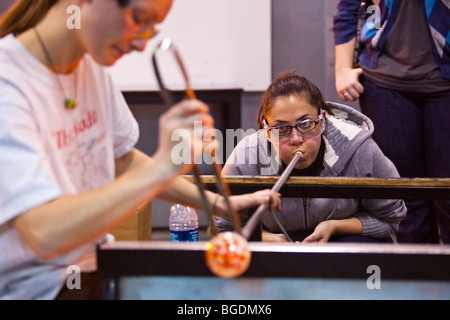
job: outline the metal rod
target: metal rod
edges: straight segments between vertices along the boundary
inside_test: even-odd
[[[260,205],[242,229],[242,235],[248,240],[257,225],[260,221],[264,212],[266,212],[268,205],[267,203]],[[296,164],[303,156],[302,152],[299,151],[295,153],[294,157],[284,171],[271,190],[275,192],[279,191],[289,176]]]
[[[182,73],[185,83],[186,89],[185,87],[186,94],[189,99],[196,99],[195,93],[191,87],[187,71],[177,49],[170,39],[164,39],[159,45],[152,56],[152,62],[157,80],[161,90],[161,94],[165,102],[168,106],[172,106],[175,102],[172,94],[165,86],[160,73],[158,66],[156,55],[157,50],[167,51],[170,50],[174,56]],[[223,196],[227,208],[227,212],[233,222],[236,233],[241,231],[241,223],[237,212],[234,208],[229,200],[230,190],[225,180],[221,176],[221,167],[214,155],[214,160],[213,173],[216,179],[217,192]],[[206,197],[205,188],[200,178],[201,172],[198,166],[194,165],[194,174],[195,182],[200,192],[205,212],[206,212],[208,216],[212,221],[212,210],[210,207]]]

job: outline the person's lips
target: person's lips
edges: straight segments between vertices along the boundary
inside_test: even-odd
[[[300,150],[296,150],[292,153],[292,157],[294,157],[297,152],[301,152],[303,155],[300,159],[300,160],[304,157],[305,153],[305,151]]]

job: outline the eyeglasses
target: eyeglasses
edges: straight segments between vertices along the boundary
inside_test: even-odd
[[[134,11],[133,10],[132,17],[134,24],[141,30],[136,36],[137,39],[146,39],[148,40],[156,36],[159,32],[159,31],[154,25],[154,19],[146,19],[144,22],[140,15],[140,14]]]
[[[273,126],[269,126],[264,118],[264,128],[266,131],[266,136],[269,141],[276,144],[283,143],[290,141],[290,134],[292,133],[292,129],[295,128],[302,138],[303,141],[305,141],[316,137],[323,133],[325,129],[325,124],[323,118],[322,109],[320,109],[320,116],[316,119],[308,119],[302,120],[297,122],[292,125],[288,124],[282,124]]]
[[[157,35],[160,32],[153,27],[152,26],[151,30],[147,30],[139,33],[138,35],[137,33],[137,38],[140,39],[145,39],[149,40]]]

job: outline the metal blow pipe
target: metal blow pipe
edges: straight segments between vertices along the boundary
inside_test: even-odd
[[[245,237],[247,241],[257,225],[261,220],[262,214],[266,211],[268,207],[267,203],[260,205],[242,229],[241,233],[243,237]],[[271,190],[275,192],[278,192],[288,178],[293,169],[297,163],[303,156],[302,152],[299,151],[295,153],[294,157],[284,171],[280,177]]]

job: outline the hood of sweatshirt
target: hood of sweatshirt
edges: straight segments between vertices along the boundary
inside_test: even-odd
[[[355,109],[345,105],[332,102],[327,102],[334,114],[333,116],[327,114],[326,119],[326,128],[323,137],[326,145],[324,157],[324,166],[330,170],[334,175],[338,176],[348,163],[360,146],[373,135],[374,127],[372,121],[366,116]]]

